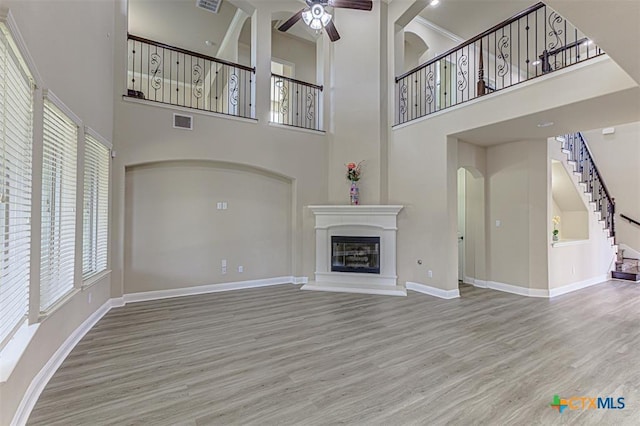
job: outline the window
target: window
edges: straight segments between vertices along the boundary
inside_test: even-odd
[[[75,238],[76,216],[76,185],[78,125],[49,99],[45,99],[44,109],[43,166],[42,186],[42,224],[40,302],[40,311],[46,311],[74,288]]]
[[[8,341],[18,327],[26,319],[28,311],[30,260],[31,174],[33,104],[33,84],[31,76],[8,32],[4,26],[0,26],[0,139],[0,316],[0,348]]]
[[[83,230],[83,280],[105,270],[107,266],[108,218],[108,202],[110,153],[108,147],[90,134],[86,134],[85,152],[84,185]]]

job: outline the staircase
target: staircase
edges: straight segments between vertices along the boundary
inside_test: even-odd
[[[618,254],[615,266],[615,270],[611,273],[613,279],[625,280],[626,281],[640,282],[640,259],[627,257],[626,258],[624,254],[625,250],[621,249]]]
[[[578,177],[579,183],[586,195],[606,233],[617,252],[615,268],[611,273],[611,278],[635,282],[640,282],[640,259],[625,257],[624,250],[617,250],[615,235],[615,200],[610,194],[596,166],[587,144],[582,134],[578,132],[557,138],[562,144],[562,150],[567,156],[568,164],[573,167],[574,174]]]

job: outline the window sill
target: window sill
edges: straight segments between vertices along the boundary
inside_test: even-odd
[[[581,239],[577,240],[565,239],[567,240],[562,240],[555,242],[551,243],[552,247],[560,247],[576,245],[587,244],[589,241],[589,239]]]
[[[107,270],[102,271],[90,276],[87,278],[83,280],[83,283],[81,287],[82,291],[83,291],[92,287],[106,277],[107,277],[111,274],[111,270],[107,269]]]
[[[38,322],[43,322],[56,311],[67,303],[71,299],[80,292],[81,289],[75,288],[71,290],[59,300],[46,310],[45,311],[41,311],[38,318]]]
[[[25,319],[24,324],[19,328],[15,334],[7,344],[0,352],[0,383],[4,383],[7,382],[17,364],[21,358],[36,332],[39,326],[39,323],[29,325]]]

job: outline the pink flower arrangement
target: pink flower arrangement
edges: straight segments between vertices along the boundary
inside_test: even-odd
[[[347,180],[353,182],[357,182],[360,178],[362,161],[358,163],[351,162],[347,164],[346,165],[347,169],[347,173],[346,176]]]

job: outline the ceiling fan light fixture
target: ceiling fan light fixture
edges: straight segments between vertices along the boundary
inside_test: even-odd
[[[302,18],[306,25],[315,30],[320,30],[330,23],[332,15],[327,12],[321,4],[314,4],[311,9],[303,12],[302,14]]]

